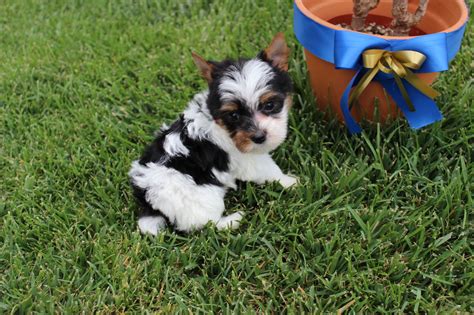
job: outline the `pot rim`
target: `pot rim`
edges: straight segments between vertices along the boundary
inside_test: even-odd
[[[314,21],[327,27],[335,30],[339,30],[357,33],[363,34],[371,36],[377,37],[388,40],[403,40],[433,34],[437,33],[428,33],[424,35],[414,36],[390,36],[369,34],[361,32],[351,30],[343,28],[334,24],[330,23],[313,13],[303,4],[303,0],[295,0],[295,3],[302,12],[306,16]],[[468,19],[468,10],[466,4],[463,0],[453,0],[459,3],[462,8],[462,13],[458,20],[455,24],[439,33],[449,33],[457,30],[465,24]]]

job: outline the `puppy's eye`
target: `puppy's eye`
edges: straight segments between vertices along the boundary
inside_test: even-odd
[[[262,110],[266,112],[270,112],[274,110],[275,108],[275,103],[271,102],[268,102],[263,105]]]
[[[240,119],[240,115],[236,112],[230,112],[228,115],[229,119],[234,122],[236,122]]]

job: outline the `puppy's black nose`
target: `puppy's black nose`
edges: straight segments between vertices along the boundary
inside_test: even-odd
[[[254,134],[251,138],[252,141],[257,144],[261,144],[261,143],[265,142],[266,138],[266,136],[265,132],[258,131],[255,135]]]

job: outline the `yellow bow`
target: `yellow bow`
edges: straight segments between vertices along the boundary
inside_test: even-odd
[[[406,50],[393,52],[377,49],[371,49],[366,51],[362,54],[364,67],[370,69],[361,79],[354,89],[349,99],[349,108],[351,109],[355,102],[373,79],[379,71],[389,74],[393,74],[396,83],[405,101],[408,105],[411,111],[416,111],[401,80],[402,79],[406,80],[421,92],[432,99],[440,94],[415,75],[410,69],[418,70],[426,59],[425,55],[415,51]]]

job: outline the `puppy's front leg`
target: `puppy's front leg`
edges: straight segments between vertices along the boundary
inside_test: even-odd
[[[277,181],[285,188],[291,187],[297,183],[297,177],[292,176],[284,174],[279,167],[274,161],[269,154],[264,154],[260,155],[256,155],[246,163],[246,175],[238,179],[252,181],[258,184],[262,184],[266,182]]]

